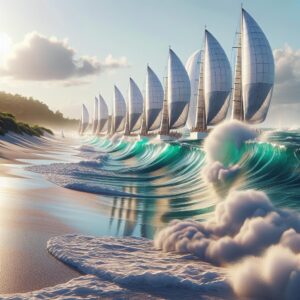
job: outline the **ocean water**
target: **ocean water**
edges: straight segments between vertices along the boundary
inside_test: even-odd
[[[202,142],[198,141],[179,141],[167,143],[146,139],[141,140],[127,139],[110,140],[105,138],[90,136],[83,137],[78,142],[78,162],[56,163],[30,167],[31,171],[42,173],[49,180],[63,187],[96,195],[98,202],[107,207],[106,216],[98,216],[104,220],[101,224],[102,229],[84,232],[103,236],[103,227],[107,228],[105,234],[116,236],[138,236],[152,238],[157,230],[164,227],[173,219],[185,219],[189,218],[199,221],[209,219],[213,213],[216,204],[223,200],[230,189],[241,190],[253,189],[265,192],[276,207],[299,210],[300,206],[300,151],[300,130],[266,130],[258,136],[256,140],[243,143],[238,151],[234,145],[221,145],[220,151],[226,154],[222,163],[226,166],[239,165],[239,170],[232,180],[216,187],[205,181],[202,172],[206,164],[206,157]]]

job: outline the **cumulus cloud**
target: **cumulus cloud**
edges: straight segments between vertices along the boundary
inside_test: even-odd
[[[76,84],[84,82],[81,80],[73,80],[77,78],[83,78],[89,76],[94,75],[106,70],[127,67],[128,63],[126,57],[114,58],[109,54],[103,62],[98,60],[98,58],[89,56],[78,56],[76,50],[70,47],[67,40],[60,40],[55,37],[47,37],[35,32],[33,32],[26,35],[24,40],[14,46],[9,54],[5,59],[4,66],[0,71],[0,76],[7,76],[19,80],[48,81],[63,81],[70,80]]]
[[[213,217],[206,222],[200,223],[192,220],[180,221],[176,220],[170,223],[168,227],[159,232],[155,239],[155,245],[158,249],[162,249],[167,252],[174,251],[182,253],[191,253],[203,260],[218,265],[225,265],[230,262],[237,261],[245,256],[254,255],[259,255],[270,246],[280,243],[281,235],[285,241],[282,245],[290,246],[298,250],[298,242],[292,245],[290,237],[283,237],[289,230],[293,230],[299,239],[300,237],[298,233],[300,229],[300,219],[293,213],[274,208],[271,202],[263,192],[252,190],[246,191],[234,191],[229,194],[225,200],[217,205]]]
[[[191,254],[201,260],[225,267],[229,275],[228,279],[238,299],[259,299],[290,300],[299,298],[300,288],[300,217],[297,213],[287,210],[276,208],[264,192],[253,190],[240,191],[232,190],[223,200],[217,204],[213,216],[209,219],[201,223],[193,220],[174,220],[156,235],[154,241],[154,246],[166,252],[174,252]],[[218,126],[211,133],[205,143],[204,148],[207,152],[208,167],[210,172],[207,179],[214,183],[229,173],[237,170],[238,166],[223,165],[228,161],[230,153],[239,156],[239,151],[245,142],[256,137],[257,133],[249,127],[238,122],[229,122]]]
[[[201,223],[191,220],[181,221],[177,220],[173,221],[155,237],[154,244],[156,248],[168,252],[188,253],[208,262],[226,267],[230,275],[229,279],[234,291],[239,298],[264,299],[297,299],[300,291],[300,218],[296,213],[275,208],[269,199],[263,192],[250,190],[246,191],[232,191],[225,200],[217,205],[213,217],[207,221]]]
[[[296,50],[288,45],[284,45],[286,46],[281,49],[276,49],[273,51],[275,62],[275,70],[276,78],[273,96],[273,100],[274,104],[281,104],[300,103],[300,49]]]

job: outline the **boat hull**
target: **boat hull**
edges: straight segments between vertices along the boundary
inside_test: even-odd
[[[189,138],[191,140],[201,140],[206,138],[208,134],[208,132],[191,132]]]

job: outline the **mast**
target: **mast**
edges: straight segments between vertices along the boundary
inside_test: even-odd
[[[146,118],[146,109],[145,100],[144,102],[143,111],[142,118],[142,122],[140,134],[143,136],[146,136],[147,134]]]
[[[242,19],[243,9],[241,15],[240,28],[240,32],[237,32],[238,36],[238,43],[236,47],[237,51],[235,67],[234,85],[233,88],[233,96],[232,100],[233,104],[233,119],[236,119],[242,121],[244,120],[244,113],[242,95],[242,42],[243,24]]]
[[[129,105],[127,105],[126,119],[125,128],[124,135],[128,135],[126,136],[130,135],[129,126],[129,110],[128,112],[129,108]]]
[[[94,113],[92,123],[92,132],[93,134],[97,134],[97,130],[99,117],[99,110],[98,106],[99,106],[98,98],[96,97],[95,96],[94,103]]]
[[[162,120],[161,124],[160,133],[162,135],[169,135],[170,130],[169,127],[169,121],[168,104],[168,77],[166,77],[165,80],[165,89],[163,105],[162,116]]]
[[[108,135],[112,134],[112,115],[108,115],[107,132],[106,134]]]
[[[198,132],[204,132],[207,130],[206,119],[205,107],[204,88],[204,62],[205,56],[204,54],[205,50],[201,50],[200,63],[200,72],[198,86],[197,108],[197,112],[195,128],[191,131]],[[203,49],[205,49],[206,37],[206,28],[205,31],[204,45]]]

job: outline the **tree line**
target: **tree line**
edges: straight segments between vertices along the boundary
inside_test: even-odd
[[[63,114],[59,111],[54,112],[44,103],[31,97],[28,98],[17,94],[13,94],[2,92],[0,92],[0,112],[3,112],[13,114],[18,121],[25,122],[29,124],[37,124],[54,128],[60,128],[71,127],[75,129],[78,125],[78,120],[74,119],[70,119],[63,116]]]

